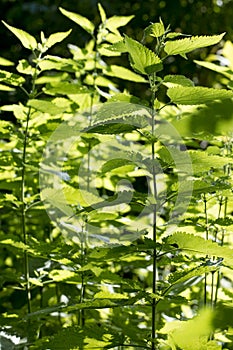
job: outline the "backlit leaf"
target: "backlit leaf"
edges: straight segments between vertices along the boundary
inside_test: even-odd
[[[4,82],[10,85],[17,86],[18,86],[22,85],[25,81],[26,80],[22,77],[16,74],[1,70],[0,71],[0,81]]]
[[[189,79],[182,75],[166,75],[163,80],[163,85],[167,86],[169,88],[179,86],[183,86],[190,87],[194,86],[194,83]]]
[[[32,67],[27,60],[23,59],[21,60],[20,60],[16,68],[19,73],[25,74],[33,76],[35,74],[36,68]]]
[[[197,350],[212,349],[207,346],[208,340],[210,334],[213,329],[213,325],[212,323],[214,315],[212,309],[206,309],[201,311],[199,315],[187,321],[178,321],[167,322],[163,328],[162,327],[161,333],[169,334],[173,344],[176,344],[180,349],[185,350]],[[177,347],[172,347],[175,349]]]
[[[120,119],[125,119],[125,123],[127,124],[127,121],[130,125],[132,124],[139,127],[139,126],[145,124],[146,126],[146,119],[151,116],[150,115],[150,109],[144,106],[137,104],[122,101],[120,102],[113,102],[105,103],[99,110],[96,115],[95,121],[96,123],[110,121],[116,121]],[[133,123],[133,118],[135,117],[135,123]],[[138,116],[140,116],[140,118],[136,118]],[[129,118],[132,117],[132,119]]]
[[[33,36],[26,32],[22,30],[9,25],[9,24],[5,23],[7,22],[2,21],[5,26],[19,39],[24,47],[31,50],[35,50],[37,47],[37,42],[35,38]]]
[[[103,164],[103,166],[101,168],[101,174],[107,173],[114,169],[127,165],[132,165],[132,162],[130,160],[126,159],[118,158],[120,159],[115,158],[113,159],[112,159]]]
[[[164,35],[165,31],[165,29],[162,21],[160,19],[160,22],[154,23],[150,25],[150,26],[145,29],[145,34],[148,35],[152,36],[157,38],[163,35]]]
[[[169,55],[178,55],[176,54],[184,55],[196,49],[205,47],[216,44],[221,41],[221,40],[225,34],[226,33],[223,33],[219,35],[207,36],[197,36],[171,41],[167,41],[164,48],[165,52]]]
[[[233,71],[226,66],[222,66],[215,64],[211,62],[202,61],[194,60],[194,62],[200,66],[201,66],[208,69],[212,70],[218,73],[220,73],[227,77],[231,79],[233,76]]]
[[[15,64],[13,62],[9,60],[2,57],[0,57],[0,66],[12,66]]]
[[[191,105],[204,104],[210,103],[216,100],[227,99],[229,99],[233,97],[233,93],[230,91],[223,89],[216,89],[204,87],[192,87],[180,86],[178,87],[173,87],[168,89],[167,94],[171,100],[173,102],[177,104],[187,105]]]
[[[60,7],[59,6],[59,11],[60,9],[61,13],[80,26],[89,33],[92,34],[94,33],[95,26],[94,25],[90,20],[85,17],[82,16],[73,12],[69,11],[66,10]]]
[[[148,75],[149,74],[160,71],[163,67],[161,59],[152,51],[137,41],[126,36],[125,37],[125,43],[126,51],[129,53],[130,57],[130,62],[135,71],[144,74]]]
[[[71,95],[78,94],[89,93],[89,91],[86,87],[82,86],[78,85],[80,84],[70,83],[65,81],[63,82],[56,82],[46,86],[43,90],[46,94],[53,95]]]
[[[38,110],[44,113],[50,113],[51,115],[55,115],[60,114],[66,111],[67,107],[68,106],[59,106],[52,102],[40,99],[32,99],[28,101],[28,106],[30,106],[37,110]]]
[[[167,237],[166,243],[171,244],[176,244],[180,250],[193,255],[199,254],[205,256],[207,255],[211,256],[220,257],[224,259],[222,263],[228,266],[233,266],[233,250],[226,246],[221,246],[214,242],[210,240],[206,240],[202,237],[191,234],[187,234],[183,232],[177,232]]]
[[[105,74],[109,76],[116,77],[122,79],[131,81],[138,82],[146,83],[147,81],[146,79],[124,67],[119,66],[115,65],[111,65],[111,66],[106,68],[104,71]]]
[[[106,20],[106,14],[104,9],[100,3],[98,3],[98,8],[100,15],[102,23],[104,23]]]
[[[107,19],[106,24],[106,28],[113,32],[115,32],[119,27],[124,26],[131,21],[134,17],[134,15],[130,15],[132,16],[113,16]]]
[[[226,164],[231,163],[232,163],[232,159],[227,157],[223,157],[219,155],[212,155],[202,151],[190,151],[189,154],[191,158],[192,164],[192,166],[194,173],[199,173],[208,171],[210,169],[223,168]]]
[[[56,56],[46,55],[43,59],[39,61],[38,65],[41,70],[43,71],[50,70],[54,70],[70,72],[76,72],[74,71],[79,70],[80,66],[79,63],[71,59],[67,59]]]
[[[49,274],[49,278],[50,278],[54,281],[58,282],[67,280],[68,279],[76,276],[76,273],[73,271],[62,269],[64,270],[52,270]]]
[[[194,277],[200,276],[204,276],[205,273],[216,271],[218,267],[214,265],[213,266],[205,265],[203,263],[203,265],[190,269],[185,269],[181,272],[179,271],[169,275],[168,279],[169,281],[169,283],[174,284],[183,283],[188,280]]]
[[[104,292],[101,291],[97,293],[94,296],[95,299],[126,299],[128,298],[124,295],[119,293],[111,293],[106,291]]]
[[[1,84],[0,85],[0,91],[6,91],[10,92],[11,91],[15,91],[15,89],[5,85]]]
[[[62,41],[70,34],[72,30],[71,29],[65,32],[59,32],[51,34],[48,38],[46,42],[46,47],[49,48],[56,44],[57,43],[58,43]]]

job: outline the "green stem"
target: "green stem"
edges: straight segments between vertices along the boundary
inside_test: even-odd
[[[155,83],[155,78],[153,75],[152,86],[151,112],[152,118],[152,128],[151,126],[152,136],[151,154],[152,162],[152,176],[153,196],[155,201],[153,209],[153,220],[152,224],[153,236],[153,241],[155,246],[157,242],[157,187],[156,180],[155,157],[155,120],[155,116],[156,112],[154,108],[155,94],[156,90],[154,85]],[[156,327],[156,303],[155,296],[157,289],[157,252],[155,247],[152,253],[153,253],[153,269],[152,273],[153,275],[152,280],[153,278],[152,285],[152,291],[154,295],[152,303],[152,331],[151,335],[152,341],[152,350],[155,350]]]
[[[208,224],[208,220],[207,205],[207,200],[205,194],[204,195],[204,205],[205,221],[206,238],[207,241],[209,236]],[[204,282],[204,306],[208,305],[207,304],[207,273],[205,273]],[[206,258],[208,257],[207,255]]]
[[[22,227],[22,231],[23,241],[26,246],[28,243],[28,236],[26,226],[26,215],[27,207],[25,201],[26,176],[26,169],[27,159],[26,161],[27,153],[27,149],[29,133],[29,124],[31,113],[32,108],[30,106],[27,111],[26,120],[26,124],[24,133],[23,146],[22,164],[21,181],[21,199],[22,207],[21,205]],[[29,257],[27,251],[24,251],[24,270],[26,285],[27,305],[28,313],[32,312],[31,311],[31,301],[30,280],[29,261]],[[30,94],[23,87],[23,90],[29,98],[34,98],[36,94],[36,87],[35,83],[38,75],[38,63],[37,61],[32,79],[32,86]],[[38,56],[38,62],[41,58],[41,52]],[[37,58],[34,52],[33,53],[36,58]]]
[[[21,188],[22,216],[22,229],[23,241],[26,246],[28,243],[28,238],[26,228],[26,213],[25,192],[25,188],[26,166],[26,161],[27,145],[28,139],[29,123],[31,112],[31,107],[29,107],[26,119],[26,124],[24,136],[23,147],[22,165],[21,182]],[[29,277],[30,279],[29,264],[29,259],[27,251],[25,251],[24,254],[24,270],[26,285],[26,289],[27,303],[28,313],[32,312],[31,311],[31,299],[30,284]]]
[[[85,237],[86,231],[83,225],[82,229],[81,238],[81,254],[80,263],[81,269],[85,264],[85,258],[86,252],[84,242],[85,244]],[[80,304],[83,303],[85,296],[85,281],[84,272],[82,272],[81,275],[81,283],[80,298],[79,300]],[[85,324],[85,314],[83,309],[81,309],[79,313],[79,323],[80,327],[83,327]]]

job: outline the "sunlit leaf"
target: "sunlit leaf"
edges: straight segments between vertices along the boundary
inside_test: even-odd
[[[15,86],[19,86],[22,85],[25,81],[26,80],[22,77],[14,73],[11,73],[6,71],[0,70],[0,81],[5,82],[7,84]]]
[[[10,92],[11,91],[15,91],[15,89],[11,87],[1,84],[0,85],[0,89],[1,91],[5,91]]]
[[[70,34],[72,30],[71,29],[65,32],[60,32],[51,34],[46,41],[46,47],[49,48],[56,44],[57,43],[58,43],[62,41]]]
[[[60,281],[64,281],[68,279],[76,276],[76,273],[73,271],[62,269],[64,270],[59,270],[55,269],[57,270],[52,270],[49,274],[49,278],[50,278],[54,281],[58,282]]]
[[[20,29],[14,27],[10,25],[3,21],[2,21],[5,26],[19,39],[24,47],[31,50],[35,50],[37,47],[37,42],[35,38],[33,36],[26,32]]]
[[[61,82],[59,81],[46,86],[43,90],[46,94],[53,95],[71,95],[78,94],[89,93],[89,91],[85,86],[81,86],[78,84],[66,82],[67,81]]]
[[[233,93],[230,91],[222,89],[216,89],[204,87],[192,87],[181,86],[177,87],[173,87],[168,89],[167,94],[171,100],[173,102],[177,104],[188,105],[205,104],[210,103],[216,100],[227,99],[229,99],[233,97]]]
[[[12,66],[15,64],[13,62],[9,60],[2,57],[0,57],[0,66]]]
[[[225,33],[223,33],[219,35],[207,36],[197,36],[171,41],[167,41],[164,48],[165,52],[169,55],[178,55],[176,54],[184,55],[196,49],[205,47],[216,44],[221,41]]]
[[[190,87],[194,86],[194,83],[189,79],[182,75],[166,75],[163,80],[163,85],[167,86],[169,88],[173,87],[182,86]]]
[[[131,21],[134,17],[134,15],[130,15],[132,16],[113,16],[107,19],[106,24],[106,28],[113,32],[115,32],[119,27],[124,26]]]
[[[114,169],[127,165],[132,164],[131,160],[119,158],[120,159],[114,158],[116,159],[112,159],[103,164],[103,165],[101,169],[101,174],[103,174],[109,172]]]
[[[233,250],[226,246],[221,246],[214,242],[210,240],[206,240],[199,236],[182,232],[177,232],[166,238],[166,243],[174,245],[175,244],[180,250],[193,255],[199,254],[205,256],[207,255],[212,256],[219,257],[223,258],[223,264],[226,264],[228,266],[232,266],[233,262]]]
[[[125,122],[127,125],[127,121],[131,126],[131,124],[135,125],[139,127],[141,125],[146,125],[146,118],[150,116],[150,109],[144,106],[132,103],[121,101],[117,102],[110,102],[103,105],[99,110],[96,115],[95,121],[96,123],[110,121],[117,121],[117,119],[120,119],[125,118]],[[141,117],[137,119],[137,116]],[[135,123],[133,123],[133,120],[135,120]],[[129,118],[132,117],[132,119]]]
[[[160,18],[160,22],[154,23],[150,25],[150,26],[145,29],[145,33],[146,35],[150,35],[150,36],[158,38],[159,37],[163,35],[164,35],[165,31],[165,29],[163,23]]]
[[[69,11],[66,10],[60,7],[59,8],[59,9],[63,15],[64,15],[74,22],[80,26],[89,33],[92,34],[93,34],[95,27],[93,23],[88,19],[87,18],[80,15],[76,13]]]
[[[67,59],[56,56],[47,55],[41,60],[38,63],[39,68],[43,71],[50,70],[54,70],[70,72],[74,72],[80,68],[79,62],[75,62],[75,61],[71,59]]]
[[[131,81],[138,82],[146,83],[147,81],[146,79],[124,67],[119,66],[115,65],[111,65],[106,69],[104,71],[105,74],[109,76],[116,77],[122,79]]]
[[[130,56],[130,62],[135,71],[144,74],[148,75],[149,74],[160,71],[163,67],[161,59],[152,51],[137,41],[126,36],[125,37],[125,47]]]
[[[170,335],[173,344],[179,346],[180,349],[186,350],[209,349],[207,344],[209,339],[208,338],[210,334],[213,329],[212,320],[213,322],[213,313],[211,309],[207,309],[201,311],[199,315],[194,318],[187,321],[177,321],[167,322],[166,325],[162,328],[161,332]]]
[[[126,296],[122,294],[118,293],[102,292],[101,291],[97,293],[94,296],[95,299],[126,299]]]
[[[100,3],[98,3],[98,8],[100,15],[102,23],[104,23],[106,20],[106,14],[104,9]]]
[[[51,115],[55,115],[60,114],[66,111],[67,107],[68,106],[59,106],[52,102],[40,99],[32,99],[28,101],[28,106],[30,106],[37,110],[38,110],[44,113],[48,113],[48,111]]]
[[[220,73],[227,77],[231,79],[233,76],[233,71],[226,66],[222,66],[215,64],[211,62],[195,60],[193,61],[198,64],[198,65],[216,72],[219,73]]]
[[[190,151],[189,154],[191,158],[192,162],[192,166],[193,170],[195,173],[199,173],[208,171],[208,169],[217,168],[222,168],[227,164],[232,162],[232,159],[229,157],[222,157],[219,155],[212,155],[202,151]]]
[[[24,59],[23,59],[21,60],[20,60],[16,68],[19,73],[25,74],[33,76],[35,73],[36,69],[30,65],[28,61]]]

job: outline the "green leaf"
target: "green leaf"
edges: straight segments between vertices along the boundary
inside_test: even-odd
[[[201,151],[191,151],[190,150],[189,155],[191,158],[193,171],[196,173],[206,172],[213,168],[222,168],[227,164],[232,163],[232,159],[227,157],[224,157],[216,155],[211,155],[205,152]],[[218,189],[216,186],[216,190]]]
[[[139,127],[143,125],[146,126],[147,124],[147,118],[150,117],[150,110],[144,106],[137,104],[121,101],[123,102],[113,102],[105,103],[100,109],[97,113],[94,122],[96,124],[101,122],[114,121],[121,121],[125,120],[125,123],[133,124]]]
[[[61,270],[56,269],[51,271],[50,272],[48,276],[48,277],[54,281],[59,282],[67,280],[76,276],[77,274],[73,271],[72,271],[65,269],[59,269]]]
[[[32,67],[27,60],[23,59],[21,60],[20,60],[16,68],[18,72],[24,74],[33,76],[35,74],[36,68]]]
[[[225,217],[223,218],[219,218],[214,222],[217,224],[223,226],[229,226],[233,225],[233,219],[229,217]]]
[[[126,159],[118,158],[120,159],[115,158],[113,159],[112,159],[103,164],[103,166],[101,168],[101,174],[104,174],[109,172],[114,169],[127,165],[132,165],[132,162],[130,160]]]
[[[165,239],[167,244],[177,245],[180,250],[186,253],[193,255],[199,254],[205,256],[207,255],[212,256],[219,257],[223,258],[223,264],[231,267],[233,264],[233,250],[226,246],[219,246],[217,243],[210,240],[206,240],[202,237],[191,234],[187,234],[183,232],[176,232]]]
[[[20,103],[17,105],[18,104],[5,105],[1,107],[0,106],[0,110],[11,112],[13,112],[15,117],[20,120],[25,120],[26,116],[28,112],[28,107],[26,107]]]
[[[160,22],[154,23],[150,25],[150,26],[145,29],[145,34],[148,35],[153,36],[151,37],[156,37],[156,38],[160,37],[165,34],[165,29],[163,23],[160,18]]]
[[[112,77],[118,77],[116,78],[132,81],[139,83],[147,83],[147,80],[135,73],[124,67],[116,66],[117,65],[114,65],[110,66],[102,72]]]
[[[106,14],[104,9],[100,3],[98,3],[98,8],[100,15],[102,23],[104,23],[106,20]]]
[[[6,22],[2,21],[3,24],[19,39],[24,47],[31,50],[35,50],[37,47],[37,42],[35,38],[33,36],[26,32],[22,30],[9,25]]]
[[[184,76],[182,75],[168,75],[164,77],[163,81],[163,85],[167,86],[169,88],[180,86],[193,87],[194,85],[193,81],[192,81]]]
[[[70,206],[66,204],[65,196],[64,195],[62,191],[53,189],[51,188],[46,188],[41,191],[41,197],[42,201],[44,201],[48,203],[53,207],[57,208],[62,212],[69,216],[73,215],[73,211]]]
[[[10,85],[17,86],[18,86],[22,85],[25,81],[26,80],[22,77],[16,74],[1,70],[0,71],[0,81],[2,81]]]
[[[15,91],[15,89],[5,85],[1,84],[0,85],[0,89],[1,91],[5,91],[10,92],[11,91]]]
[[[180,86],[178,87],[173,87],[168,89],[167,94],[171,100],[173,102],[177,104],[188,105],[205,104],[213,102],[214,100],[229,99],[233,97],[233,93],[230,91],[223,89],[216,89],[204,87],[192,87]]]
[[[59,32],[51,34],[46,41],[45,45],[46,45],[47,48],[49,48],[56,44],[57,43],[61,42],[62,41],[71,33],[72,29],[69,30],[65,32]]]
[[[0,57],[0,66],[12,66],[15,64],[13,62],[9,60],[2,57]]]
[[[77,62],[71,59],[67,59],[56,56],[46,55],[38,64],[40,69],[43,71],[48,70],[54,70],[70,72],[76,72],[79,70],[80,66],[79,62]]]
[[[194,60],[195,63],[198,64],[198,65],[216,72],[221,74],[231,79],[232,79],[233,75],[233,72],[229,67],[223,66],[218,65],[211,62],[207,62],[203,61]]]
[[[105,50],[108,50],[113,52],[114,54],[119,53],[123,53],[128,52],[127,48],[124,41],[122,40],[121,40],[117,42],[112,44],[112,45],[105,46]]]
[[[50,95],[73,95],[78,94],[89,93],[90,91],[85,86],[81,86],[78,84],[72,83],[66,82],[68,81],[60,82],[61,81],[46,85],[46,86],[47,87],[43,88],[43,92]]]
[[[227,88],[231,89],[232,91],[233,89],[233,81],[232,80],[227,84]]]
[[[222,39],[225,34],[226,33],[223,33],[219,35],[207,36],[195,36],[190,38],[186,38],[178,40],[171,41],[167,41],[164,48],[165,52],[169,55],[174,55],[178,54],[183,55],[192,51],[199,48],[203,48],[212,45],[217,44]]]
[[[84,130],[85,132],[90,133],[109,134],[118,134],[131,132],[137,128],[136,126],[124,123],[114,123],[110,122],[112,123],[101,124],[103,123],[95,125],[90,128]]]
[[[126,36],[125,37],[125,47],[130,56],[130,61],[132,66],[136,72],[147,75],[162,70],[163,67],[161,59],[152,51],[137,41]]]
[[[64,329],[63,329],[58,333],[51,337],[49,341],[45,343],[45,347],[43,347],[43,349],[47,349],[48,348],[52,350],[58,350],[62,345],[62,350],[77,350],[84,347],[84,341],[85,335],[79,328],[75,327],[71,326],[73,327],[68,327]]]
[[[112,293],[108,291],[103,292],[101,291],[97,293],[94,296],[95,299],[127,299],[127,296],[119,293]]]
[[[103,70],[103,73],[109,76],[116,77],[122,79],[136,82],[147,83],[147,80],[135,73],[124,67],[119,66],[115,65],[112,65]]]
[[[55,115],[60,114],[66,111],[67,107],[68,106],[59,106],[52,102],[46,100],[32,99],[28,101],[28,106],[30,106],[37,110],[44,113],[48,113],[52,115]]]
[[[198,316],[194,317],[194,318],[187,321],[175,321],[167,322],[160,332],[165,334],[169,334],[172,343],[178,345],[179,349],[186,350],[197,350],[212,349],[208,347],[208,339],[213,329],[213,320],[214,314],[211,309],[203,309]],[[177,348],[173,346],[173,350]],[[218,349],[217,347],[213,349]]]
[[[132,16],[113,16],[107,19],[106,24],[106,28],[110,30],[112,33],[116,32],[118,27],[124,26],[131,21],[134,17],[134,15],[130,15]]]
[[[204,265],[203,263],[203,265],[190,269],[184,269],[182,272],[178,271],[174,273],[169,275],[168,279],[169,283],[174,284],[181,284],[188,280],[194,278],[192,277],[202,276],[206,273],[212,272],[217,270],[218,268],[218,266],[214,265]],[[185,290],[185,285],[184,288]]]
[[[88,19],[87,18],[73,12],[68,11],[60,7],[59,6],[59,11],[60,9],[61,13],[80,26],[90,34],[93,34],[94,32],[95,27],[93,23]]]

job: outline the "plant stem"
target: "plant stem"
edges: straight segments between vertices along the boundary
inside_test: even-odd
[[[28,239],[26,229],[26,214],[25,193],[25,187],[26,165],[26,159],[27,147],[28,135],[29,123],[31,112],[31,107],[29,107],[26,118],[26,124],[23,143],[22,169],[21,178],[21,194],[22,210],[21,215],[22,213],[22,229],[23,241],[26,246],[28,242]],[[31,311],[31,296],[30,287],[29,276],[30,278],[29,269],[29,260],[27,251],[25,251],[24,254],[24,270],[26,285],[27,306],[28,312],[29,314]]]
[[[204,195],[204,205],[205,221],[205,222],[206,237],[205,237],[207,241],[209,236],[208,225],[208,221],[207,204],[207,200],[205,194]],[[207,273],[205,273],[204,282],[204,306],[208,305],[207,304]],[[206,259],[208,256],[207,254]]]
[[[152,90],[151,108],[152,124],[151,130],[152,132],[151,159],[152,157],[152,187],[154,200],[155,202],[153,206],[153,220],[152,224],[153,236],[153,242],[156,247],[157,239],[157,187],[156,180],[155,157],[155,120],[155,116],[156,112],[154,107],[155,95],[156,90],[155,87],[155,76],[154,76],[151,84]],[[155,247],[153,250],[153,272],[152,270],[153,278],[152,292],[154,294],[152,302],[152,331],[151,335],[152,339],[152,350],[155,350],[156,327],[156,303],[155,296],[157,289],[157,252]]]
[[[26,124],[24,133],[23,146],[22,164],[21,181],[21,199],[22,207],[21,205],[22,227],[22,231],[23,241],[26,246],[28,243],[28,237],[26,227],[26,215],[27,207],[25,201],[26,174],[26,164],[27,150],[29,131],[29,123],[31,115],[32,108],[30,106],[27,111],[26,120]],[[26,285],[27,305],[28,313],[32,312],[31,311],[31,299],[30,282],[29,259],[27,251],[24,251],[24,270]],[[35,84],[38,74],[38,63],[41,58],[42,53],[39,53],[38,57],[38,61],[35,67],[33,76],[32,77],[32,83],[31,92],[29,93],[23,88],[28,98],[35,98],[36,92],[36,88]],[[37,57],[34,51],[33,54],[37,59]]]

